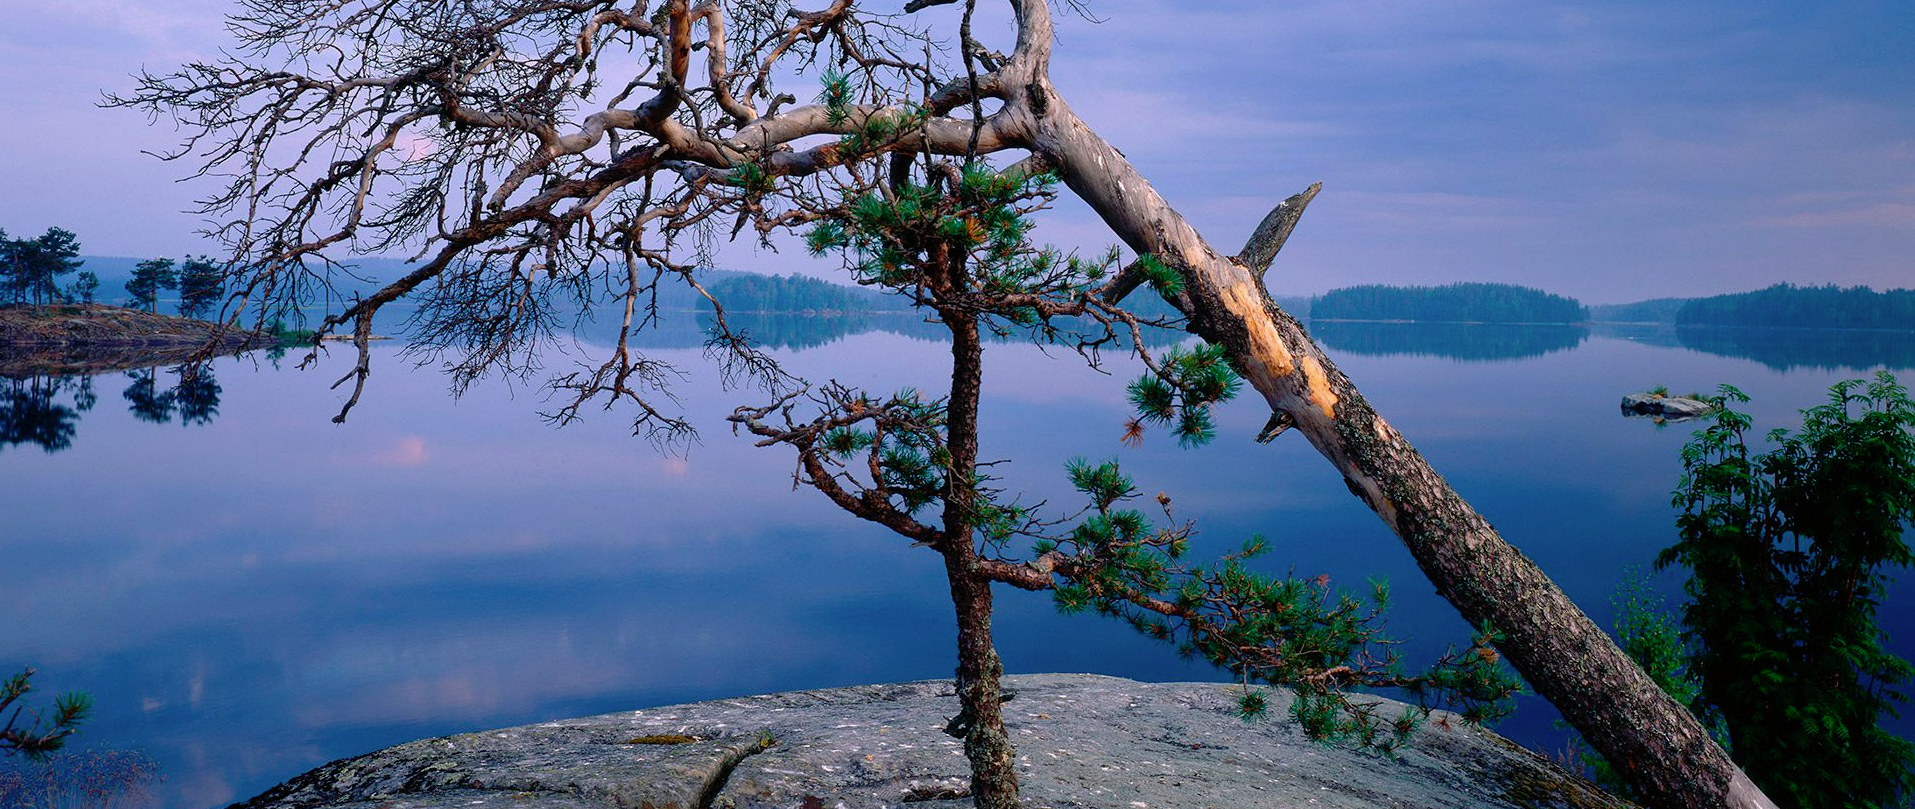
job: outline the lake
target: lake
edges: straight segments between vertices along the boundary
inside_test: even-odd
[[[954,665],[952,612],[937,556],[839,512],[812,490],[792,490],[792,456],[733,435],[722,420],[735,406],[765,402],[762,391],[724,388],[705,362],[689,314],[647,352],[687,371],[678,404],[702,429],[699,442],[674,455],[631,435],[628,412],[588,410],[584,422],[554,429],[538,414],[553,407],[534,382],[490,379],[455,400],[436,369],[410,367],[392,343],[379,346],[367,396],[342,426],[329,423],[344,395],[328,386],[351,365],[350,351],[336,349],[313,371],[257,354],[221,360],[183,392],[168,368],[74,379],[0,380],[13,417],[0,457],[0,668],[38,667],[36,706],[58,690],[85,689],[97,703],[75,749],[143,751],[165,779],[152,787],[155,805],[207,808],[246,798],[313,766],[411,739],[542,720],[753,693],[950,676]],[[1750,394],[1757,430],[1793,425],[1835,380],[1915,367],[1915,337],[1880,333],[1682,333],[1650,326],[1548,327],[1319,323],[1312,327],[1373,403],[1483,513],[1605,627],[1616,583],[1674,540],[1670,496],[1691,427],[1621,418],[1619,397],[1662,384],[1679,393],[1731,382]],[[1377,575],[1395,584],[1389,627],[1414,663],[1468,638],[1465,625],[1416,570],[1410,556],[1299,437],[1251,443],[1269,414],[1251,397],[1221,407],[1215,445],[1186,451],[1160,429],[1135,449],[1120,444],[1134,365],[1114,357],[1105,376],[1069,353],[1006,343],[987,348],[983,447],[1013,492],[1075,509],[1061,466],[1073,456],[1120,458],[1145,493],[1165,492],[1201,532],[1196,552],[1227,550],[1254,532],[1273,541],[1262,566],[1358,585]],[[1006,590],[1000,595],[997,640],[1008,672],[1093,672],[1159,681],[1225,678],[1106,618],[1058,615],[1044,596]],[[827,322],[771,317],[752,324],[793,374],[879,389],[943,389],[943,347],[907,315]],[[1559,751],[1566,740],[1547,705],[1529,697],[1499,730],[1534,748]],[[1890,588],[1883,611],[1897,654],[1915,657],[1915,594],[1905,580]],[[550,350],[545,370],[566,371],[581,355]],[[1674,597],[1680,579],[1661,574],[1654,585]]]

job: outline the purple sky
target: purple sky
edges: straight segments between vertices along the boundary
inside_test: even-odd
[[[1081,115],[1132,158],[1159,189],[1221,247],[1234,248],[1273,201],[1319,179],[1326,187],[1271,275],[1273,290],[1304,294],[1361,282],[1518,281],[1603,302],[1748,289],[1779,281],[1915,287],[1915,9],[1904,0],[1815,3],[1739,0],[1537,3],[1526,0],[1227,2],[1091,0],[1101,25],[1061,13],[1056,81]],[[213,55],[230,40],[219,23],[222,0],[8,0],[8,24],[0,30],[0,151],[0,226],[17,235],[59,225],[77,231],[90,255],[159,255],[211,249],[191,234],[199,222],[181,212],[206,185],[174,183],[183,170],[139,153],[170,146],[173,132],[127,111],[95,109],[100,90],[129,88],[128,73]],[[1112,239],[1086,210],[1067,203],[1042,221],[1041,239],[1094,248]],[[720,256],[733,268],[829,273],[791,250],[775,257],[740,248]]]

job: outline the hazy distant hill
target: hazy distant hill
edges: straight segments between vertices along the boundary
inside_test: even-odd
[[[1623,304],[1590,304],[1591,321],[1617,323],[1674,323],[1678,309],[1693,299],[1685,298],[1659,298]]]
[[[1576,323],[1588,320],[1590,312],[1574,299],[1523,286],[1494,283],[1459,283],[1433,287],[1366,285],[1335,290],[1318,297],[1311,303],[1310,318],[1318,320],[1390,320],[1430,322],[1535,323]]]

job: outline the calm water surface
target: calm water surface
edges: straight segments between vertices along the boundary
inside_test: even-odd
[[[91,410],[77,411],[74,381],[5,382],[75,411],[61,429],[0,448],[0,667],[39,666],[42,690],[86,689],[98,704],[78,747],[145,750],[161,769],[155,804],[201,808],[243,799],[315,765],[411,739],[547,719],[770,691],[950,676],[954,627],[936,556],[836,511],[814,492],[791,490],[791,456],[731,435],[721,416],[764,395],[720,387],[691,339],[652,351],[691,373],[679,394],[704,433],[684,455],[657,453],[614,411],[559,430],[545,425],[537,386],[491,381],[454,400],[437,372],[411,368],[382,346],[367,398],[343,426],[328,422],[342,397],[327,387],[350,363],[344,351],[304,373],[249,357],[216,362],[213,403],[202,386],[185,415],[152,399],[177,379],[166,371],[94,377]],[[1653,329],[1511,330],[1318,325],[1339,364],[1452,483],[1604,626],[1615,583],[1672,541],[1670,496],[1687,427],[1619,418],[1618,397],[1662,383],[1679,392],[1733,382],[1749,393],[1759,429],[1789,424],[1835,380],[1910,365],[1907,339],[1687,337]],[[1262,564],[1355,584],[1380,574],[1396,585],[1390,625],[1416,660],[1466,638],[1467,629],[1416,570],[1407,553],[1300,438],[1250,444],[1268,414],[1249,398],[1221,408],[1217,444],[1186,452],[1160,431],[1135,450],[1122,446],[1123,386],[1136,369],[1116,362],[1110,377],[1025,345],[988,348],[984,454],[1008,460],[1006,482],[1032,499],[1074,505],[1059,468],[1071,456],[1120,457],[1146,493],[1166,492],[1216,550],[1261,531],[1276,549]],[[999,645],[1010,672],[1087,671],[1151,680],[1219,679],[1218,674],[1103,618],[1057,616],[1045,597],[1007,590],[1000,599]],[[766,326],[789,369],[816,382],[832,378],[877,389],[942,389],[943,348],[910,326],[854,334],[867,323],[835,332]],[[1562,748],[1549,706],[1531,698],[1500,730],[1538,749]],[[1914,593],[1905,582],[1890,590],[1884,612],[1899,654],[1915,657]],[[574,358],[553,352],[545,365],[562,371]]]

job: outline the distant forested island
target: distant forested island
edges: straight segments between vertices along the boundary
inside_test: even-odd
[[[707,285],[707,289],[728,311],[763,313],[857,313],[900,310],[908,307],[908,301],[861,287],[845,285],[798,275],[781,276],[738,273],[726,276]],[[711,302],[701,297],[697,301],[698,308],[705,311],[713,309]]]
[[[1589,310],[1575,299],[1517,285],[1494,283],[1458,283],[1440,286],[1407,286],[1364,285],[1335,290],[1312,300],[1309,316],[1315,320],[1390,320],[1436,322],[1531,323],[1577,323],[1589,320]]]
[[[1811,287],[1778,284],[1761,290],[1688,300],[1676,311],[1675,322],[1677,326],[1846,328],[1851,329],[1915,329],[1915,289],[1892,289],[1880,292],[1861,286],[1844,288],[1833,285]]]

